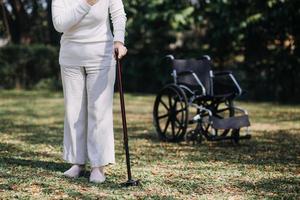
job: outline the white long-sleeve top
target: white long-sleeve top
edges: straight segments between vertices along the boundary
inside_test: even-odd
[[[111,62],[115,62],[113,55],[113,41],[119,41],[124,43],[126,19],[126,15],[122,1],[123,0],[100,0],[92,6],[87,3],[86,0],[52,0],[52,17],[54,28],[59,32],[63,33],[60,42],[59,65],[79,66],[99,66],[106,67],[111,66]],[[113,36],[112,34],[110,26],[110,17],[113,25]]]

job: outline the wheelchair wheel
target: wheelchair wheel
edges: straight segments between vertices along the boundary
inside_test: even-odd
[[[229,117],[233,117],[235,114],[232,100],[226,100],[225,102],[211,101],[205,101],[197,102],[201,105],[211,110],[214,117],[216,117],[220,119],[228,118]],[[201,117],[202,121],[198,123],[197,128],[203,135],[210,136],[226,136],[230,131],[230,129],[223,129],[225,130],[218,129],[214,129],[211,127],[208,113],[204,112],[202,113],[200,112]]]
[[[186,142],[188,143],[192,143],[193,145],[197,144],[201,144],[203,140],[203,135],[201,133],[200,134],[196,128],[195,130],[191,130],[186,133],[184,137]]]
[[[176,85],[172,84],[169,84],[162,89],[158,94],[155,101],[154,105],[153,114],[153,121],[158,135],[161,140],[171,142],[178,142],[182,140],[186,132],[187,127],[188,123],[188,105],[186,96],[182,89]]]

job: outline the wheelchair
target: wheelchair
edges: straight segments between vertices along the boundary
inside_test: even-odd
[[[166,85],[159,91],[155,99],[153,110],[153,123],[159,138],[161,141],[174,142],[186,141],[200,144],[205,139],[208,141],[213,141],[230,140],[234,143],[238,143],[242,139],[250,139],[251,135],[249,132],[250,123],[248,113],[246,110],[234,105],[234,100],[244,93],[242,89],[231,71],[212,71],[213,65],[211,59],[208,55],[203,56],[199,59],[176,59],[171,55],[167,55],[168,60],[171,61],[173,82]],[[246,129],[246,133],[240,134],[242,128]]]

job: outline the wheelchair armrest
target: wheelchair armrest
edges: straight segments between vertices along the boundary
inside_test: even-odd
[[[233,71],[217,71],[213,72],[213,75],[216,76],[229,76],[231,80],[234,84],[238,91],[238,95],[241,96],[243,93],[243,91],[239,84],[235,78],[232,72]]]
[[[214,71],[213,74],[215,76],[221,76],[228,75],[232,74],[232,71]]]

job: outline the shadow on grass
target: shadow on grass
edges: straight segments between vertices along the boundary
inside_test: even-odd
[[[272,178],[259,180],[259,181],[255,183],[247,182],[239,182],[238,187],[246,191],[253,191],[263,193],[270,198],[287,199],[299,199],[300,195],[299,196],[300,186],[300,179],[296,177],[286,177],[282,178]]]
[[[13,133],[13,137],[14,137],[29,144],[48,144],[54,146],[61,145],[62,141],[63,133],[61,128],[54,126],[48,126],[29,124],[16,125],[11,122],[6,121],[6,125],[0,125],[0,128],[1,132],[5,132],[5,134]]]
[[[111,177],[107,177],[107,179],[105,183],[99,184],[91,183],[88,181],[90,174],[90,172],[86,169],[80,177],[76,179],[65,177],[64,178],[63,172],[67,170],[70,166],[69,164],[65,163],[48,161],[34,160],[30,160],[18,158],[6,157],[1,157],[0,160],[1,164],[3,162],[4,166],[0,166],[1,167],[13,168],[22,166],[23,167],[28,167],[31,169],[33,169],[32,173],[34,173],[34,170],[43,169],[43,170],[55,172],[55,173],[60,172],[60,178],[66,181],[70,184],[74,184],[86,187],[98,185],[102,188],[111,189],[121,189],[123,188],[117,180],[121,180],[124,179],[120,176],[117,176],[115,174],[111,181]],[[10,179],[14,178],[19,179],[24,179],[25,177],[20,174],[16,174],[14,175],[10,174],[6,174],[2,172],[0,172],[0,176],[1,178]],[[11,184],[0,184],[0,189],[9,190],[10,190]]]
[[[0,160],[3,159],[11,157],[18,157],[27,158],[38,157],[49,158],[53,158],[54,156],[54,155],[47,152],[44,152],[32,151],[28,149],[25,150],[17,145],[13,144],[5,143],[0,142]]]
[[[29,159],[27,161],[27,159],[8,157],[1,157],[0,160],[6,164],[4,165],[9,165],[10,167],[19,166],[25,166],[33,168],[39,168],[44,169],[50,171],[56,171],[54,172],[60,171],[62,172],[66,170],[70,165],[66,163],[62,163],[50,161],[35,160]]]
[[[147,165],[153,167],[153,163],[163,161],[163,165],[167,165],[170,163],[180,163],[182,166],[172,165],[175,172],[180,171],[184,163],[196,163],[195,168],[200,168],[205,170],[206,166],[201,165],[202,162],[218,161],[236,164],[260,166],[264,165],[268,166],[280,165],[286,167],[290,165],[299,165],[300,145],[300,129],[296,129],[269,131],[261,131],[252,139],[248,141],[244,141],[238,146],[234,146],[229,142],[205,142],[202,144],[194,146],[183,142],[178,144],[174,143],[166,143],[159,141],[156,133],[152,132],[153,128],[151,124],[146,124],[141,120],[137,118],[133,125],[129,123],[128,128],[131,158],[133,169],[136,165],[140,168]],[[0,127],[0,132],[13,140],[20,141],[25,145],[31,146],[31,149],[19,146],[15,144],[0,143],[0,164],[1,168],[14,168],[20,166],[34,168],[33,173],[38,169],[43,169],[52,172],[62,172],[68,169],[70,164],[63,162],[45,161],[37,159],[44,158],[57,159],[57,155],[52,154],[48,154],[42,150],[31,150],[40,144],[51,145],[55,147],[61,147],[63,139],[63,120],[58,120],[46,125],[42,124],[38,125],[33,123],[22,123],[22,121],[15,121],[13,116],[26,117],[35,120],[57,115],[55,114],[40,113],[29,107],[19,111],[10,110],[0,115],[1,122]],[[287,199],[294,197],[295,193],[294,189],[299,190],[299,180],[295,178],[290,179],[286,178],[264,179],[254,184],[249,182],[241,182],[237,187],[243,190],[256,190],[271,193],[273,189],[276,193],[283,193],[287,191],[286,195]],[[118,180],[126,180],[126,171],[114,171],[112,176],[109,177],[105,184],[101,184],[101,188],[108,189],[121,189]],[[180,188],[183,184],[189,184],[188,187],[194,189],[203,187],[200,183],[190,182],[189,179],[180,182],[178,179],[172,179],[173,182],[165,183],[169,186],[173,184],[174,188]],[[67,179],[70,184],[76,184],[84,186],[94,186],[94,184],[88,183],[89,172],[87,170],[83,179]],[[123,144],[123,135],[120,122],[114,129],[118,146]],[[115,155],[124,158],[123,148],[118,147]],[[144,183],[149,185],[150,181],[145,179]],[[18,107],[20,104],[14,104],[13,107]],[[8,178],[9,174],[1,174]],[[23,179],[19,175],[17,179]],[[297,187],[291,187],[297,183]],[[136,113],[132,109],[131,113]],[[293,120],[298,120],[296,116]],[[291,117],[285,119],[291,120]],[[117,168],[113,170],[121,170]]]
[[[286,165],[291,164],[300,164],[299,158],[300,152],[300,129],[291,129],[289,130],[267,131],[263,132],[249,140],[241,141],[241,145],[235,145],[228,141],[209,142],[207,141],[201,144],[195,145],[185,143],[187,142],[175,143],[167,143],[159,141],[155,133],[147,132],[142,132],[134,135],[130,135],[130,140],[140,140],[142,139],[151,140],[151,146],[147,145],[142,147],[145,155],[149,156],[151,160],[161,159],[165,156],[169,158],[173,156],[176,157],[176,151],[186,152],[188,154],[183,159],[188,162],[193,161],[193,162],[214,161],[222,161],[232,163],[256,165],[278,164],[282,164]],[[162,148],[166,150],[164,155],[159,153]],[[157,152],[152,150],[157,148]]]
[[[147,131],[139,132],[139,130],[145,128],[141,126],[128,127],[129,138],[130,142],[142,142],[138,154],[131,150],[134,157],[146,162],[159,160],[164,157],[169,158],[176,155],[176,151],[187,152],[187,156],[181,159],[188,161],[199,162],[212,160],[217,161],[224,161],[232,163],[248,164],[257,165],[274,164],[278,163],[283,164],[299,164],[299,158],[300,152],[299,148],[300,140],[300,129],[296,129],[272,131],[268,131],[262,132],[257,136],[250,140],[244,141],[238,146],[233,146],[229,141],[219,142],[205,142],[202,144],[194,146],[183,142],[178,144],[174,143],[169,144],[159,141],[155,133]],[[47,126],[28,124],[15,125],[13,121],[6,120],[5,122],[0,125],[1,132],[9,133],[13,131],[15,137],[24,142],[30,144],[49,144],[57,147],[62,145],[63,135],[63,129],[61,125],[62,122],[57,122]],[[115,127],[115,136],[116,140],[122,140],[123,135],[121,127]],[[14,148],[13,147],[9,147],[10,151]],[[24,157],[27,153],[25,151],[23,155]],[[1,150],[6,148],[2,146]],[[147,143],[147,145],[142,144]]]
[[[299,160],[300,150],[299,146],[300,142],[300,134],[293,133],[285,131],[280,130],[276,131],[265,132],[255,137],[251,140],[242,142],[242,144],[238,146],[225,146],[220,143],[213,143],[210,148],[208,145],[208,151],[206,151],[207,155],[205,156],[208,159],[219,161],[226,161],[232,163],[245,164],[258,165],[291,164],[300,164]],[[203,160],[203,156],[190,155],[188,159],[194,161],[199,161]],[[295,129],[290,130],[291,131],[299,133],[300,130]]]

